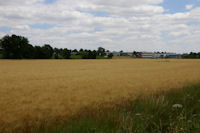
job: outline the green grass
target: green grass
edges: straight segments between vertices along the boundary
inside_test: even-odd
[[[109,59],[107,57],[101,56],[96,56],[96,59]]]
[[[65,125],[56,126],[52,128],[45,128],[36,130],[32,133],[44,133],[42,132],[51,133],[116,133],[127,133],[131,132],[138,133],[176,133],[180,132],[185,133],[200,133],[200,86],[189,86],[191,87],[186,87],[180,90],[173,91],[166,93],[156,94],[152,96],[144,97],[146,96],[140,97],[136,100],[122,100],[122,103],[111,107],[102,106],[96,109],[90,109],[89,107],[82,110],[67,124]],[[183,106],[181,107],[172,107],[176,104]]]
[[[0,52],[0,59],[3,59],[3,56]]]
[[[82,56],[80,55],[72,55],[71,54],[70,59],[82,59]]]

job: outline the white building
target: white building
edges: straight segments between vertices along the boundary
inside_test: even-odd
[[[113,52],[113,56],[120,56],[120,52],[113,51],[112,54]]]
[[[142,52],[141,54],[141,58],[154,58],[155,56],[154,57],[155,54],[151,52]]]
[[[174,53],[166,53],[166,58],[179,58],[182,57],[178,54]]]
[[[154,58],[180,58],[180,55],[175,53],[168,53],[164,52],[166,53],[154,53]]]

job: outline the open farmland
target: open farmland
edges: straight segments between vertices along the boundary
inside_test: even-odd
[[[94,103],[102,103],[110,101],[114,101],[118,102],[119,99],[132,97],[135,98],[141,94],[145,95],[161,91],[166,91],[172,89],[180,88],[187,85],[194,84],[198,84],[200,81],[200,60],[152,60],[116,59],[114,60],[0,60],[0,130],[16,130],[23,127],[25,125],[41,125],[41,123],[49,124],[50,122],[66,120],[84,106],[94,106]]]

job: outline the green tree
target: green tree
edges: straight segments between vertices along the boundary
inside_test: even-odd
[[[73,49],[75,50],[72,50],[73,54],[78,55],[79,53],[77,49]]]
[[[97,53],[96,49],[95,51],[94,49],[92,52],[93,59],[96,59]]]
[[[123,50],[120,51],[120,56],[123,56]]]
[[[0,39],[0,49],[2,49],[2,39]]]
[[[60,53],[58,48],[54,48],[54,59],[59,59],[59,57]]]
[[[96,59],[96,51],[95,50],[93,51],[89,50],[88,53],[88,59]]]
[[[31,47],[27,38],[20,36],[14,35],[8,36],[10,35],[8,35],[4,36],[1,40],[1,46],[3,49],[3,57],[9,59],[21,59],[27,57],[31,58],[31,52],[29,51]]]
[[[34,49],[34,58],[37,59],[45,59],[45,54],[42,48],[43,47],[37,46],[35,46]]]
[[[33,46],[29,44],[25,47],[24,47],[22,51],[23,51],[23,58],[28,59],[33,59],[34,57],[34,50],[35,50]]]
[[[71,54],[71,50],[69,50],[66,48],[65,48],[62,53],[63,58],[66,59],[70,59]]]
[[[50,45],[46,44],[45,45],[41,47],[42,46],[35,46],[34,49],[34,58],[37,59],[48,59],[52,58],[54,50],[53,49]]]
[[[109,59],[112,59],[113,55],[113,53],[109,53],[108,56]]]
[[[100,47],[99,47],[97,51],[98,56],[105,56],[106,55],[105,50],[104,48]]]
[[[53,52],[54,52],[52,47],[48,44],[46,44],[42,47],[42,51],[44,55],[43,59],[44,57],[44,59],[48,59],[52,58]]]
[[[80,50],[80,54],[82,57],[82,59],[88,59],[88,51],[86,50]]]

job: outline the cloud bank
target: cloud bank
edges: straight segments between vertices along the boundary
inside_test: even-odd
[[[24,36],[29,38],[31,44],[36,45],[50,44],[55,47],[78,48],[76,49],[82,48],[95,49],[100,46],[104,47],[111,50],[118,50],[131,51],[135,50],[140,51],[161,51],[178,52],[180,53],[192,51],[196,52],[200,51],[200,7],[197,6],[185,5],[186,11],[184,12],[170,13],[162,7],[163,0],[104,0],[56,0],[52,1],[46,0],[5,0],[7,1],[0,0],[0,38],[7,34],[15,34]]]

